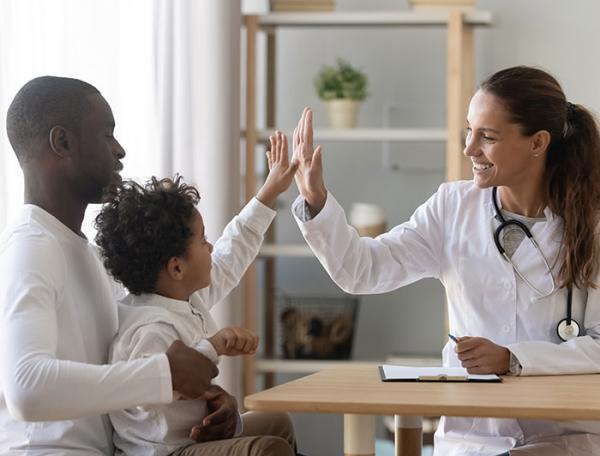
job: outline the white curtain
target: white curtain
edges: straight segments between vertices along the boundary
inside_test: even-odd
[[[154,115],[154,53],[151,44],[154,33],[152,4],[133,0],[105,0],[101,2],[94,0],[2,0],[0,8],[0,105],[2,116],[0,148],[1,171],[0,186],[0,229],[22,203],[22,175],[6,136],[5,121],[7,108],[20,87],[29,80],[40,75],[66,76],[82,79],[96,86],[111,105],[116,122],[115,134],[126,150],[124,176],[149,175],[159,169],[156,142],[156,128]],[[92,235],[90,225],[87,221],[84,227],[87,234]]]
[[[202,195],[201,208],[210,238],[214,240],[239,207],[239,90],[240,0],[1,0],[0,5],[0,109],[2,116],[0,142],[0,231],[22,203],[22,176],[7,139],[4,124],[7,109],[19,87],[34,77],[47,74],[79,78],[91,83],[99,89],[112,107],[116,122],[115,134],[126,150],[124,176],[142,178],[152,175],[167,176],[179,171],[188,181],[198,185]],[[239,364],[224,364],[220,381],[232,394],[240,391],[241,373]],[[221,326],[239,321],[239,300],[231,299],[220,305],[216,316]],[[95,212],[93,207],[86,215],[84,231],[93,238],[92,220]]]
[[[160,157],[163,174],[181,173],[186,179],[198,186],[202,197],[200,205],[209,239],[213,242],[239,208],[239,162],[240,33],[241,15],[240,0],[158,0],[156,10],[157,90]],[[240,359],[226,358],[221,361],[219,381],[228,391],[239,397],[242,373]],[[211,312],[221,326],[241,323],[240,297],[234,293]]]

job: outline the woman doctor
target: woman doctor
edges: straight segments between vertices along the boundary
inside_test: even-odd
[[[582,106],[569,103],[556,79],[542,70],[522,66],[501,70],[482,83],[469,104],[464,154],[472,160],[474,180],[444,183],[432,197],[416,210],[411,219],[374,239],[360,237],[347,223],[344,211],[325,186],[322,175],[322,146],[312,149],[312,112],[306,108],[293,135],[294,154],[302,163],[295,178],[301,194],[292,207],[303,236],[334,281],[346,292],[360,294],[388,292],[426,277],[437,277],[446,288],[450,332],[460,336],[458,343],[448,342],[443,351],[444,366],[462,366],[474,374],[552,375],[600,372],[600,289],[598,230],[600,202],[600,137],[594,117]],[[435,436],[435,455],[581,455],[600,454],[600,422],[557,422],[534,420],[444,417]]]

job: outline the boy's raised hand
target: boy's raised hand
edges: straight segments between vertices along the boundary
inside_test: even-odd
[[[269,174],[265,182],[257,194],[257,199],[267,206],[272,206],[277,196],[289,188],[298,167],[298,162],[296,159],[290,164],[288,156],[288,144],[287,137],[281,132],[277,131],[273,136],[270,136],[270,150],[266,152],[269,170]]]
[[[298,189],[300,193],[307,202],[313,216],[320,212],[326,202],[327,194],[323,178],[322,151],[322,146],[313,149],[313,140],[312,109],[305,107],[303,113],[293,134],[293,160],[299,161],[299,167],[296,173],[295,178]]]
[[[230,356],[254,354],[257,348],[259,337],[245,328],[232,326],[223,328],[214,335],[208,339],[214,347],[218,355],[225,355]]]

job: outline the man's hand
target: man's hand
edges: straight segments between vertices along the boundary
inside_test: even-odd
[[[234,397],[230,395],[220,387],[212,384],[203,396],[206,401],[209,414],[204,418],[201,425],[194,426],[190,433],[190,437],[197,442],[204,442],[232,438],[235,433],[237,422],[238,411],[237,402]]]
[[[214,347],[216,351],[219,355],[226,355],[230,356],[254,354],[258,345],[258,336],[245,328],[239,327],[225,327],[220,330],[214,335],[208,339]]]
[[[171,344],[166,353],[170,366],[172,380],[173,390],[178,392],[187,398],[192,399],[199,398],[206,392],[210,385],[211,380],[218,374],[218,370],[214,364],[207,358],[195,350],[187,346],[182,342],[178,340]]]
[[[293,160],[299,161],[299,167],[295,175],[295,180],[300,193],[306,201],[313,216],[320,212],[326,202],[327,194],[323,178],[322,153],[322,146],[313,149],[313,137],[312,112],[309,108],[305,108],[296,128],[293,134]]]
[[[505,347],[496,344],[487,339],[479,337],[462,337],[458,339],[455,350],[462,365],[462,367],[466,368],[469,374],[503,374],[507,373],[510,367],[510,351]]]
[[[270,171],[263,185],[257,194],[257,199],[267,206],[271,206],[278,195],[279,195],[288,189],[298,168],[298,160],[293,160],[290,166],[288,155],[288,144],[287,137],[281,132],[277,131],[274,136],[270,136],[270,149],[267,153],[268,166]]]

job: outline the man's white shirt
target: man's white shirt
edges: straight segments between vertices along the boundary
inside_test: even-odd
[[[25,205],[14,222],[9,225],[0,237],[0,454],[20,455],[112,455],[112,429],[106,412],[140,404],[167,403],[173,400],[172,384],[168,359],[164,353],[128,362],[108,365],[108,348],[118,329],[118,316],[114,282],[107,274],[94,246],[73,232],[46,211],[34,205]]]

